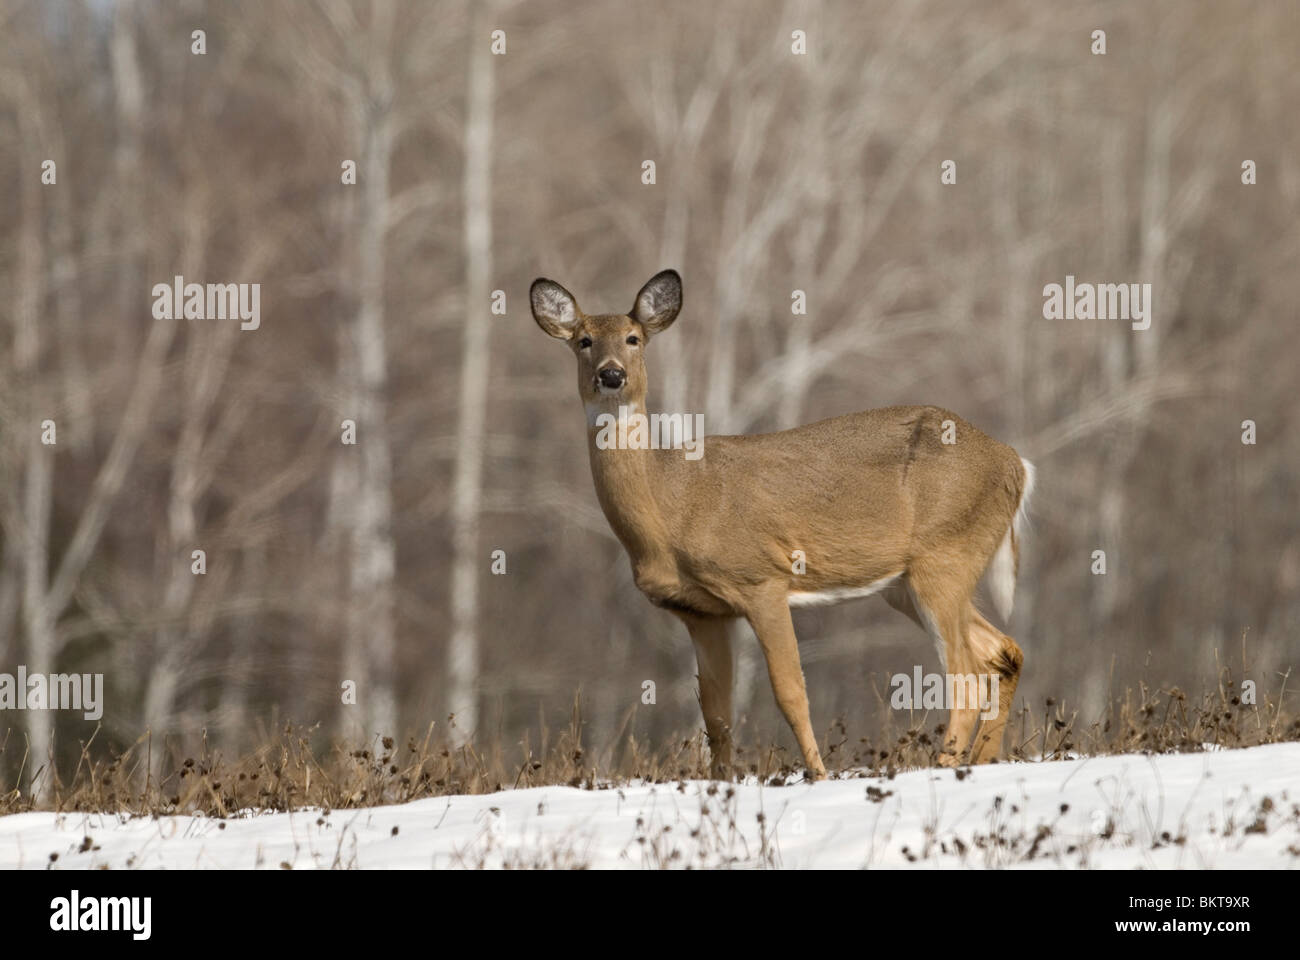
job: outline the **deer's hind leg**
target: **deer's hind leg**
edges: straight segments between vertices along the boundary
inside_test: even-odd
[[[1013,639],[994,627],[972,605],[969,630],[969,645],[983,674],[998,681],[996,713],[988,712],[983,715],[974,750],[973,762],[980,763],[995,760],[1001,751],[1006,723],[1010,713],[1023,662],[1023,652]]]
[[[968,748],[972,749],[971,762],[982,763],[996,759],[1001,750],[1007,720],[1010,714],[1023,662],[1023,652],[1011,637],[1004,634],[979,613],[969,598],[964,601],[965,612],[954,610],[957,594],[931,589],[928,594],[918,594],[912,585],[905,583],[892,586],[884,595],[888,603],[915,621],[934,638],[945,666],[945,687],[949,690],[961,685],[968,693],[971,687],[959,678],[973,674],[980,697],[992,692],[992,680],[997,679],[996,701],[988,703],[989,710],[981,711],[982,703],[971,703],[968,695],[961,705],[951,704],[948,734],[940,763],[951,766],[964,762]],[[946,682],[954,675],[959,675],[955,683]],[[980,731],[975,735],[977,720]]]
[[[919,623],[934,640],[944,667],[945,691],[963,685],[962,677],[979,673],[979,666],[969,641],[970,617],[974,610],[971,599],[975,584],[964,572],[967,566],[959,562],[941,563],[916,563],[908,573],[906,589],[886,591],[886,600]],[[963,698],[961,703],[949,702],[949,719],[939,763],[945,766],[956,766],[965,762],[980,714],[979,698]]]

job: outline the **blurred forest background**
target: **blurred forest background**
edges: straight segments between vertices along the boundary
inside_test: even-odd
[[[1010,632],[1027,651],[1023,698],[1058,697],[1087,712],[1142,681],[1202,688],[1230,661],[1272,690],[1300,651],[1300,339],[1299,5],[1279,2],[1010,3],[531,0],[520,2],[0,0],[0,672],[104,672],[107,689],[100,744],[130,745],[146,730],[185,750],[200,736],[236,752],[287,718],[345,738],[447,727],[512,743],[544,723],[563,726],[579,693],[589,738],[599,744],[626,727],[644,742],[699,730],[694,653],[679,623],[644,600],[595,500],[570,355],[535,328],[526,295],[534,276],[559,279],[589,312],[623,310],[652,273],[673,266],[685,276],[685,311],[648,352],[652,409],[704,412],[709,433],[761,432],[878,405],[927,402],[950,407],[1037,464],[1039,479]],[[796,614],[815,725],[870,729],[892,673],[939,669],[930,640],[877,599]],[[1042,288],[1069,275],[1091,283],[1152,283],[1155,320],[1145,332],[1117,320],[1044,320]],[[178,275],[199,283],[261,283],[261,329],[242,332],[237,321],[154,319],[151,288]],[[0,772],[13,776],[27,749],[70,766],[96,725],[71,712],[0,713]],[[740,734],[788,742],[753,643],[739,653]],[[340,704],[343,680],[358,682],[358,705]],[[794,289],[807,292],[808,315],[791,315]],[[342,420],[357,422],[357,444],[340,443]],[[44,419],[57,422],[57,445],[40,443]],[[1242,161],[1257,163],[1258,185],[1242,185]],[[940,184],[943,161],[956,162],[956,185]],[[206,551],[207,574],[191,573],[193,550]],[[506,575],[490,573],[492,551],[505,551]],[[807,55],[792,53],[792,31],[806,31]],[[1258,443],[1241,443],[1244,419],[1257,423]],[[656,681],[657,703],[641,704],[643,681]],[[1091,53],[1095,29],[1106,30],[1106,55]],[[1107,574],[1093,575],[1093,551],[1106,551]]]

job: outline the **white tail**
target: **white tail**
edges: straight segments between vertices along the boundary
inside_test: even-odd
[[[1035,469],[1031,463],[1021,458],[1025,473],[1024,485],[1012,524],[1008,528],[990,565],[988,576],[989,589],[1000,616],[1008,621],[1013,611],[1015,589],[1018,572],[1019,550],[1023,528],[1027,518],[1028,503],[1034,487]]]

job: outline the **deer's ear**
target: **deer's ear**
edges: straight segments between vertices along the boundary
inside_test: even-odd
[[[680,275],[674,270],[669,269],[658,273],[645,284],[639,292],[631,315],[650,334],[658,334],[673,323],[682,306],[682,285]]]
[[[531,309],[535,320],[542,330],[552,337],[566,341],[572,338],[580,314],[574,297],[563,286],[544,278],[538,278],[532,284],[530,290]]]

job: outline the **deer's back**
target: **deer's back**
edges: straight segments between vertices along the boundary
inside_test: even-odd
[[[833,580],[892,575],[920,550],[951,537],[974,537],[996,544],[1015,506],[1021,466],[1017,453],[949,411],[931,406],[895,406],[849,414],[770,434],[705,437],[703,459],[688,462],[679,451],[659,451],[667,481],[661,495],[665,514],[676,519],[678,541],[688,553],[762,556],[768,566],[788,570],[792,550],[807,551],[810,568],[819,566]],[[872,543],[869,561],[860,560],[864,538]],[[945,430],[954,442],[944,443]]]

